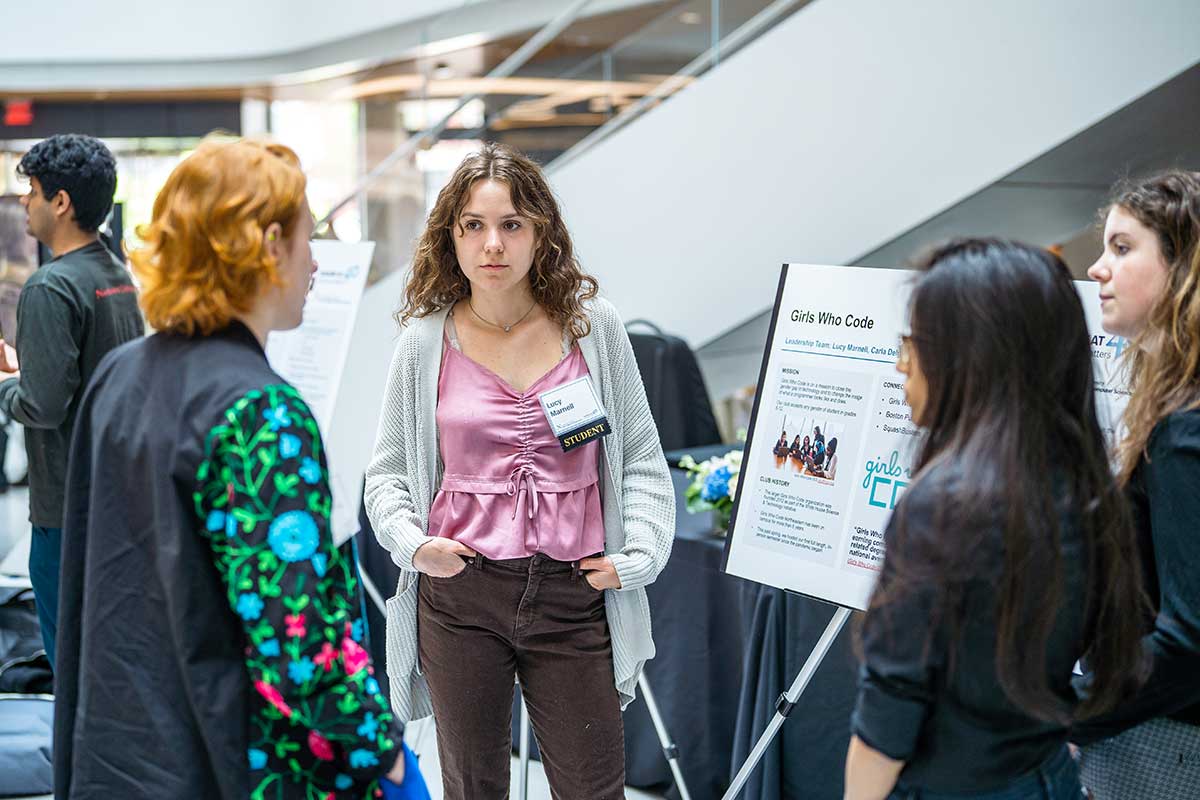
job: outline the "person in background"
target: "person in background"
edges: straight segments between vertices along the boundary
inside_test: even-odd
[[[552,793],[564,799],[611,800],[625,796],[622,709],[633,700],[642,665],[655,654],[644,587],[655,579],[669,558],[674,535],[673,488],[629,339],[614,307],[596,296],[595,280],[582,272],[556,202],[538,165],[510,148],[490,143],[463,161],[437,198],[416,251],[399,320],[405,325],[394,354],[374,457],[366,474],[366,507],[377,537],[403,571],[396,597],[388,602],[389,677],[394,707],[403,719],[434,715],[447,800],[508,796],[514,676],[519,678]],[[612,433],[565,451],[543,408],[562,387],[590,381]]]
[[[781,431],[781,435],[773,449],[773,453],[778,457],[787,456],[789,448],[786,430]]]
[[[114,351],[100,364],[81,402],[70,456],[63,538],[64,553],[54,734],[55,793],[59,800],[109,800],[113,798],[298,800],[395,796],[412,770],[364,647],[364,622],[351,546],[334,547],[330,526],[332,500],[324,441],[306,401],[270,368],[264,350],[269,333],[298,327],[315,271],[309,240],[314,226],[297,157],[289,148],[244,140],[209,139],[175,168],[155,200],[151,224],[138,229],[145,246],[131,254],[147,318],[158,333]]]
[[[1117,449],[1120,479],[1133,506],[1143,568],[1153,604],[1140,648],[1152,658],[1152,673],[1138,695],[1101,718],[1084,721],[1073,730],[1073,741],[1092,744],[1081,752],[1083,782],[1098,800],[1182,800],[1200,797],[1200,550],[1197,537],[1200,532],[1200,173],[1176,170],[1118,186],[1106,213],[1103,253],[1087,273],[1100,284],[1102,324],[1106,332],[1128,340],[1123,354],[1132,393],[1124,414],[1124,435]]]
[[[910,335],[904,337],[897,365],[914,420],[923,430],[912,482],[887,523],[882,571],[860,630],[863,660],[845,775],[847,800],[922,798],[929,800],[1078,800],[1081,784],[1067,746],[1068,727],[1078,717],[1112,707],[1139,678],[1137,607],[1143,597],[1138,571],[1127,566],[1136,556],[1128,511],[1111,475],[1095,407],[1090,341],[1081,304],[1066,266],[1046,250],[998,240],[968,239],[948,243],[921,262],[909,302]],[[1080,706],[1071,684],[1074,664],[1085,656],[1095,671],[1094,693]]]
[[[55,663],[62,525],[68,450],[81,397],[100,360],[111,350],[144,334],[144,324],[137,306],[136,292],[127,269],[99,240],[98,230],[111,210],[116,182],[116,161],[103,143],[90,137],[66,133],[37,143],[18,163],[17,173],[30,181],[30,190],[21,200],[27,214],[27,230],[54,255],[26,281],[18,300],[16,349],[0,340],[0,372],[19,373],[0,384],[0,419],[10,419],[25,427],[32,532],[29,567],[43,638],[51,665]]]

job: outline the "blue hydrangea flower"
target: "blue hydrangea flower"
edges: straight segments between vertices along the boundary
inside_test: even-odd
[[[278,432],[280,429],[290,427],[292,423],[288,415],[288,410],[285,404],[280,404],[269,409],[263,411],[263,417],[268,423],[272,432]]]
[[[357,727],[357,734],[362,737],[373,739],[378,731],[378,723],[372,711],[366,713],[363,723]]]
[[[272,657],[278,657],[281,652],[279,640],[272,638],[261,643],[258,648],[260,653],[265,656]]]
[[[353,779],[344,774],[338,774],[335,779],[335,787],[339,790],[345,790],[351,788],[353,785]]]
[[[271,522],[268,534],[268,543],[274,553],[285,562],[296,562],[311,558],[319,545],[319,535],[316,522],[307,511],[294,510],[282,513]]]
[[[248,750],[248,759],[251,770],[258,770],[264,768],[267,762],[267,754],[260,749],[252,748]]]
[[[350,753],[349,757],[350,767],[357,769],[362,769],[378,765],[378,759],[375,754],[367,750],[359,748]]]
[[[351,638],[357,642],[361,642],[363,638],[364,627],[362,618],[358,618],[352,623],[351,630]]]
[[[220,510],[213,510],[208,515],[206,521],[206,529],[211,532],[221,531],[225,526],[226,522],[226,513]]]
[[[705,501],[710,503],[728,495],[728,486],[731,475],[731,471],[728,466],[723,466],[709,474],[701,491],[701,498]]]
[[[363,685],[369,694],[378,694],[380,691],[380,687],[376,679],[372,677],[368,677]]]
[[[323,553],[317,553],[313,555],[311,560],[313,565],[314,571],[318,578],[323,577],[327,570],[327,556]]]
[[[299,660],[291,662],[288,667],[288,674],[292,681],[297,684],[303,684],[312,678],[315,670],[315,664],[309,657],[305,657]]]
[[[255,593],[243,593],[238,597],[236,608],[239,615],[245,620],[250,621],[258,619],[261,615],[264,605],[262,599]]]
[[[279,450],[281,458],[288,459],[295,457],[301,452],[301,441],[298,437],[291,434],[282,434],[279,441]]]
[[[321,475],[321,469],[318,461],[310,457],[304,457],[302,465],[298,472],[301,478],[309,485],[314,485],[319,482]]]

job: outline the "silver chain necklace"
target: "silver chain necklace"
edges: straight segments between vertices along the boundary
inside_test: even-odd
[[[470,297],[468,297],[468,306],[473,315],[482,322],[490,326],[501,329],[506,333],[511,332],[511,329],[525,320],[532,312],[537,305],[536,300],[520,319],[515,322],[508,325],[503,325],[492,322],[482,317],[474,308]]]

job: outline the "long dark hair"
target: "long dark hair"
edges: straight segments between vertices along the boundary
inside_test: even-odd
[[[996,586],[996,671],[1009,701],[1036,718],[1068,724],[1073,709],[1053,692],[1046,674],[1047,645],[1063,603],[1085,602],[1084,652],[1095,678],[1091,694],[1075,712],[1083,717],[1112,707],[1139,679],[1143,595],[1130,517],[1110,469],[1095,407],[1090,341],[1081,304],[1065,264],[1043,249],[1001,240],[963,239],[939,247],[920,261],[910,300],[911,337],[917,364],[927,383],[927,403],[919,420],[925,432],[916,457],[914,487],[937,492],[933,526],[909,525],[902,500],[886,554],[892,579],[871,598],[875,610],[916,586],[939,587],[931,625],[956,638],[963,623],[963,589],[969,581],[987,578]],[[1080,521],[1087,560],[1086,598],[1064,597],[1060,520],[1064,515]],[[1004,532],[1001,542],[985,540],[998,523]]]

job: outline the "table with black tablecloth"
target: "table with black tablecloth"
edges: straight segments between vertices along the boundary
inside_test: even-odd
[[[687,514],[682,496],[688,482],[684,472],[672,468],[677,504],[677,533],[671,558],[656,582],[647,588],[657,654],[644,670],[670,735],[679,749],[679,763],[693,800],[719,799],[774,713],[777,698],[790,685],[834,612],[833,606],[723,574],[724,539],[714,535],[712,514]],[[856,669],[849,625],[841,633],[743,792],[747,800],[839,800],[842,796],[842,771],[849,738],[848,720],[853,705]],[[640,698],[625,711],[626,784],[636,787],[663,791],[677,799],[670,772],[644,702]],[[386,592],[395,586],[395,579],[383,573],[392,566],[388,556],[368,553],[374,541],[361,545],[364,566]],[[693,450],[697,460],[729,448]],[[514,745],[519,741],[518,706],[514,703]],[[382,664],[382,642],[376,637],[374,652]],[[681,454],[667,454],[673,464]]]

